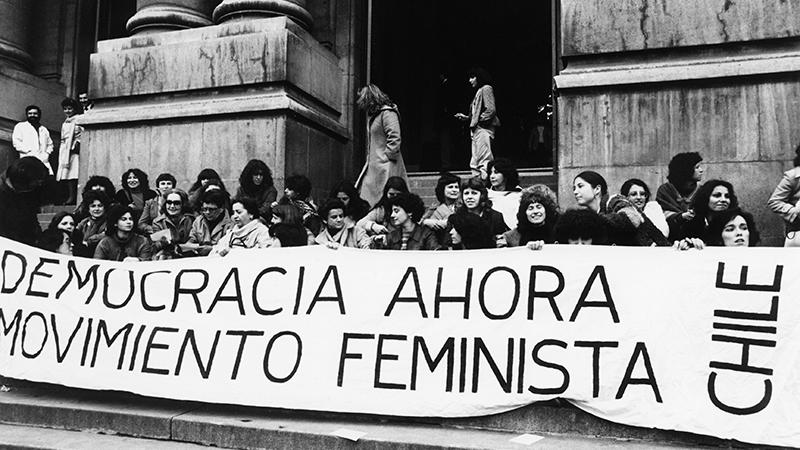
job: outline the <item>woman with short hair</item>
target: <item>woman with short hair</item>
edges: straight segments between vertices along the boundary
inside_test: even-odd
[[[256,201],[247,197],[234,200],[232,207],[233,212],[232,217],[234,225],[211,251],[211,255],[218,256],[225,256],[235,249],[265,248],[272,247],[279,247],[281,244],[271,237],[268,228],[258,219],[259,215],[258,204]]]
[[[519,208],[521,187],[519,185],[519,177],[518,172],[511,160],[504,158],[498,158],[488,163],[487,167],[488,171],[488,192],[489,198],[492,202],[492,208],[502,214],[507,226],[510,228],[517,226],[517,213]]]
[[[655,201],[651,201],[651,193],[649,188],[645,182],[636,178],[632,178],[625,181],[621,187],[620,193],[628,199],[635,208],[647,217],[661,234],[665,237],[669,236],[669,229],[664,212],[659,203]]]
[[[656,199],[663,209],[670,230],[670,234],[674,234],[677,229],[682,227],[695,216],[696,212],[691,209],[692,200],[703,177],[704,169],[701,163],[704,158],[697,152],[686,152],[677,154],[669,161],[667,181],[657,189]]]
[[[345,214],[353,223],[357,223],[361,219],[366,216],[370,209],[370,204],[359,195],[358,191],[352,183],[348,181],[341,181],[330,191],[329,198],[335,198],[341,201],[345,206]]]
[[[178,246],[185,243],[189,240],[194,220],[191,210],[187,193],[180,189],[171,189],[165,193],[160,215],[153,220],[152,229],[153,234],[159,233],[165,230],[169,230],[169,236],[163,236],[152,242],[155,259],[170,259],[181,256]]]
[[[201,200],[200,214],[194,219],[187,243],[198,245],[194,251],[201,256],[205,256],[209,254],[213,248],[233,226],[227,207],[230,201],[226,193],[221,190],[211,190],[204,193]]]
[[[509,230],[501,213],[492,209],[492,203],[489,199],[487,189],[483,181],[478,177],[474,177],[465,181],[461,187],[461,193],[462,205],[457,211],[465,211],[479,216],[485,221],[491,232],[496,239],[500,238],[502,234]]]
[[[156,179],[156,190],[158,196],[145,202],[145,206],[137,224],[137,228],[143,235],[148,236],[153,233],[153,220],[162,213],[165,196],[169,191],[176,188],[177,181],[173,175],[169,173],[161,173]]]
[[[322,231],[315,237],[314,244],[323,245],[333,248],[343,247],[360,248],[369,248],[370,241],[363,229],[356,227],[355,223],[345,214],[346,207],[343,202],[335,198],[329,200],[323,204],[319,211],[320,216],[323,220]]]
[[[386,235],[385,240],[381,239],[376,241],[376,246],[387,249],[398,250],[436,250],[440,247],[435,234],[430,228],[418,224],[425,210],[424,205],[420,197],[412,193],[401,193],[389,200],[389,205],[391,209],[391,219],[395,229]]]
[[[423,216],[422,224],[434,230],[437,234],[437,238],[441,244],[445,245],[449,241],[448,224],[448,217],[454,213],[461,204],[460,197],[460,191],[461,179],[457,176],[449,172],[445,172],[440,175],[435,188],[435,195],[438,203],[432,205],[428,208]]]

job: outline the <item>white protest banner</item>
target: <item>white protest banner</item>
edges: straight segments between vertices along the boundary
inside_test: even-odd
[[[800,446],[800,303],[795,299],[800,287],[800,256],[783,249],[710,249],[687,252],[650,248],[548,246],[543,250],[511,249],[456,252],[420,252],[333,250],[318,247],[238,251],[223,258],[201,258],[145,263],[120,263],[62,257],[2,239],[0,249],[0,376],[85,388],[121,390],[155,397],[269,407],[407,416],[478,416],[505,411],[558,396],[599,417],[625,424],[693,432],[761,444]]]

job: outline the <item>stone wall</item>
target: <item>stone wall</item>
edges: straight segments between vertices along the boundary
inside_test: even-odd
[[[800,29],[800,0],[753,0],[745,2],[717,0],[561,0],[562,57],[566,67],[555,80],[559,90],[559,190],[563,205],[572,203],[572,178],[583,169],[597,170],[607,178],[611,193],[617,193],[623,181],[634,176],[646,180],[653,191],[666,180],[668,162],[675,153],[698,150],[708,165],[705,179],[720,178],[732,181],[744,208],[754,213],[761,228],[764,244],[782,243],[782,221],[767,210],[766,201],[783,172],[790,167],[795,147],[800,143],[800,82],[796,76],[800,68],[800,53],[796,45]]]

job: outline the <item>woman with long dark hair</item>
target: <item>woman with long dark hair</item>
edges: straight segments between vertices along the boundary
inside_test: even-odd
[[[703,177],[704,169],[701,163],[703,159],[698,152],[685,152],[676,154],[671,160],[668,167],[668,181],[660,186],[657,191],[656,199],[663,209],[671,234],[676,234],[675,229],[683,226],[695,217],[696,212],[691,209],[692,200]]]
[[[461,210],[447,217],[449,236],[447,248],[453,250],[480,249],[495,248],[495,239],[490,230],[486,222],[481,219],[480,216]]]
[[[755,246],[759,243],[760,237],[755,221],[752,215],[738,208],[731,208],[717,214],[711,221],[708,228],[706,244],[710,246],[741,247],[751,247]]]
[[[625,181],[621,187],[620,193],[628,199],[637,210],[644,214],[661,233],[665,237],[669,236],[669,229],[663,209],[657,201],[650,201],[651,197],[651,193],[649,188],[645,182],[636,178],[632,178]]]
[[[342,181],[335,186],[330,190],[329,198],[340,200],[345,206],[345,214],[353,223],[357,223],[361,219],[366,216],[370,209],[370,204],[365,200],[360,197],[358,191],[352,183],[348,181]]]
[[[124,172],[121,178],[122,188],[117,191],[115,199],[119,204],[128,206],[132,209],[134,216],[134,220],[138,222],[144,208],[146,202],[151,199],[156,198],[158,194],[149,187],[149,182],[147,174],[143,171],[137,168],[131,168]]]
[[[707,235],[709,223],[720,213],[729,209],[739,207],[738,200],[731,183],[723,180],[710,180],[699,187],[693,198],[691,205],[694,215],[690,220],[671,230],[671,240],[679,240],[685,238],[698,238],[705,241],[709,239]]]
[[[94,253],[94,258],[115,261],[148,261],[152,259],[152,249],[149,239],[136,233],[134,215],[134,209],[128,205],[120,204],[112,207],[107,215],[106,230],[106,237],[100,241]]]
[[[253,198],[258,203],[260,217],[267,222],[271,217],[271,204],[277,200],[277,191],[274,185],[271,169],[262,160],[256,159],[251,159],[245,166],[239,178],[239,186],[236,193],[236,198],[247,197]]]
[[[492,202],[492,208],[501,213],[509,229],[517,225],[517,212],[519,207],[521,187],[519,185],[519,177],[518,172],[514,164],[508,158],[499,158],[488,163],[488,181],[487,185],[489,198]]]
[[[77,227],[77,223],[73,214],[69,212],[58,212],[51,220],[46,230],[59,230],[68,236],[70,244],[71,254],[75,256],[86,257],[91,257],[87,246],[83,244],[83,234]]]
[[[394,229],[390,216],[391,212],[391,208],[389,204],[390,199],[399,194],[409,192],[406,180],[400,177],[390,177],[386,182],[383,188],[383,192],[380,198],[365,217],[358,221],[357,226],[361,227],[366,232],[368,236],[372,237],[387,234]]]
[[[361,196],[371,205],[375,205],[381,197],[381,191],[387,180],[392,177],[399,177],[407,181],[407,175],[401,151],[401,138],[400,115],[397,107],[386,94],[373,84],[369,84],[359,90],[357,102],[358,108],[367,112],[367,135],[368,139],[367,160],[358,178],[356,184]]]
[[[463,211],[478,215],[486,223],[495,239],[500,239],[502,234],[509,230],[503,218],[502,214],[492,209],[492,203],[489,199],[487,189],[483,180],[476,176],[469,179],[462,184],[461,189],[462,206],[457,211]]]

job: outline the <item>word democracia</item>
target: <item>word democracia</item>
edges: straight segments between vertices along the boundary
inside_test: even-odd
[[[269,316],[280,314],[311,314],[320,303],[330,304],[326,312],[335,311],[345,316],[347,309],[339,268],[335,265],[309,270],[304,266],[289,268],[274,266],[243,272],[238,266],[212,272],[202,268],[145,271],[136,266],[132,269],[77,260],[64,260],[42,257],[30,261],[23,255],[6,249],[0,261],[0,272],[3,276],[0,295],[19,296],[35,299],[81,301],[84,305],[100,304],[109,310],[136,308],[148,313],[169,312],[211,314],[218,310],[226,314]],[[613,323],[620,322],[604,267],[598,264],[585,279],[568,281],[584,288],[567,310],[559,297],[567,284],[563,273],[553,266],[532,265],[522,272],[501,265],[479,272],[472,268],[449,269],[437,267],[435,284],[427,283],[424,297],[417,268],[408,266],[396,280],[387,280],[386,293],[370,293],[371,298],[385,298],[383,316],[390,317],[395,310],[413,311],[421,318],[452,316],[468,319],[478,313],[489,320],[505,320],[514,317],[534,320],[535,307],[559,321],[575,322],[584,308],[602,309]],[[461,292],[444,292],[445,279],[464,288]],[[503,284],[506,298],[499,298],[491,286]],[[357,284],[348,289],[360,289]]]

